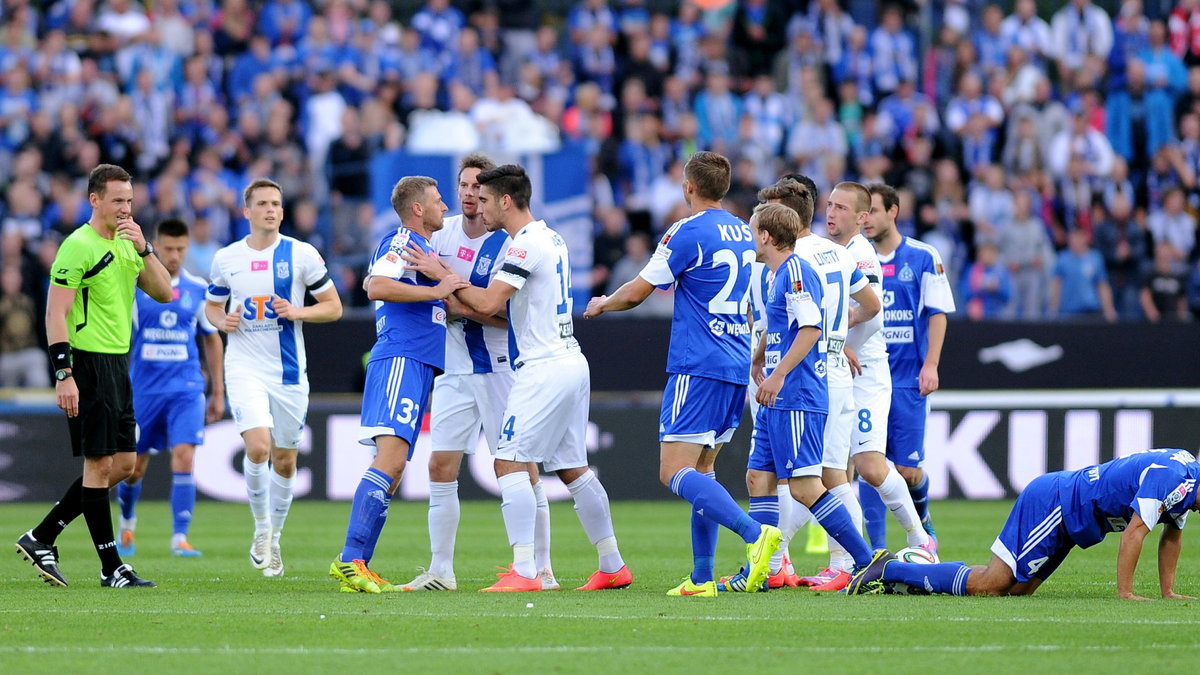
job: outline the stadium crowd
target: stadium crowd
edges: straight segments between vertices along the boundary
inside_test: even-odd
[[[284,188],[286,232],[320,249],[348,305],[368,304],[359,282],[372,245],[393,222],[370,202],[368,166],[373,154],[400,149],[429,153],[548,151],[575,143],[589,155],[595,220],[593,284],[597,293],[619,286],[641,268],[660,232],[687,211],[678,193],[684,159],[697,150],[719,151],[733,160],[736,174],[726,207],[747,218],[759,189],[787,170],[812,176],[822,193],[815,231],[823,232],[824,196],[841,179],[888,183],[901,189],[900,228],[940,249],[967,317],[1029,320],[1093,317],[1109,320],[1186,320],[1200,309],[1200,262],[1194,213],[1200,206],[1200,6],[1199,0],[986,4],[979,0],[930,0],[926,6],[847,0],[740,0],[704,10],[690,2],[580,0],[558,6],[517,0],[390,2],[381,0],[74,0],[0,2],[0,351],[9,365],[39,347],[48,268],[63,237],[90,217],[84,189],[88,170],[102,162],[118,163],[134,174],[136,220],[147,229],[166,217],[183,218],[193,229],[187,269],[206,277],[216,250],[247,232],[239,189],[255,176],[270,176]],[[667,300],[647,303],[643,315],[669,315]]]

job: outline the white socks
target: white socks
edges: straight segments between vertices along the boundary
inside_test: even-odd
[[[779,527],[785,532],[785,537],[779,548],[772,556],[769,566],[769,572],[776,575],[782,567],[784,557],[788,555],[788,542],[790,538],[786,534],[785,524],[789,523],[794,503],[790,493],[790,485],[781,482],[777,487],[779,514]]]
[[[272,539],[274,544],[278,544],[293,498],[294,476],[285,478],[272,470],[270,474],[270,488],[269,492],[270,510],[270,523],[272,530]]]
[[[852,487],[846,482],[828,490],[831,494],[839,499],[849,513],[855,529],[861,535],[863,528],[863,515],[861,505],[853,491]],[[850,571],[854,569],[854,559],[833,537],[828,537],[828,545],[830,553],[830,568]]]
[[[267,462],[259,463],[252,462],[247,455],[243,457],[243,472],[245,477],[248,501],[252,515],[255,521],[255,533],[263,532],[271,528],[268,511],[268,497],[269,487],[268,466]]]
[[[538,571],[550,570],[552,575],[552,568],[550,556],[551,542],[551,526],[549,505],[543,482],[540,480],[532,486],[536,502],[535,533],[534,545],[535,559],[535,564]]]
[[[531,579],[538,577],[534,559],[535,526],[537,502],[528,472],[521,471],[505,475],[498,478],[502,501],[502,514],[508,538],[514,552],[513,566],[517,573],[524,577]]]
[[[596,546],[599,556],[599,571],[606,573],[614,573],[620,570],[625,564],[619,552],[612,524],[608,496],[602,485],[590,469],[567,486],[574,500],[576,513],[591,543]]]
[[[881,485],[875,488],[886,506],[906,533],[908,546],[920,546],[927,545],[930,541],[918,518],[907,484],[904,479],[894,467],[889,467],[889,472]]]
[[[457,530],[460,520],[460,503],[458,493],[458,481],[450,482],[430,482],[428,525],[432,556],[429,571],[441,577],[451,579],[455,578],[453,564]]]

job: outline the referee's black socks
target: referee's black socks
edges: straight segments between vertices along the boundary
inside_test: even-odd
[[[97,488],[81,487],[82,511],[102,565],[103,576],[110,576],[122,563],[116,550],[108,488]]]
[[[82,497],[82,475],[77,480],[73,482],[64,495],[52,508],[41,523],[32,530],[32,535],[35,540],[52,546],[57,538],[72,521],[83,512]]]

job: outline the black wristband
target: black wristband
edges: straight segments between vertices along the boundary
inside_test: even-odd
[[[51,362],[52,368],[56,370],[67,368],[71,368],[73,364],[72,352],[71,347],[69,342],[59,342],[49,345],[48,350]]]

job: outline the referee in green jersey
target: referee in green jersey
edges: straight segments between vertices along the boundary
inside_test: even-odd
[[[16,544],[19,553],[34,566],[47,583],[64,587],[68,583],[58,568],[56,538],[71,521],[83,514],[101,562],[101,586],[118,588],[156,585],[137,576],[129,565],[123,564],[115,548],[108,489],[131,474],[135,461],[135,422],[128,362],[135,284],[158,302],[169,302],[172,296],[170,277],[132,217],[133,188],[130,175],[118,166],[102,164],[90,172],[87,195],[92,211],[92,219],[64,239],[51,269],[46,318],[50,358],[56,373],[56,403],[67,414],[73,454],[84,458],[83,472],[40,524],[20,537]]]

